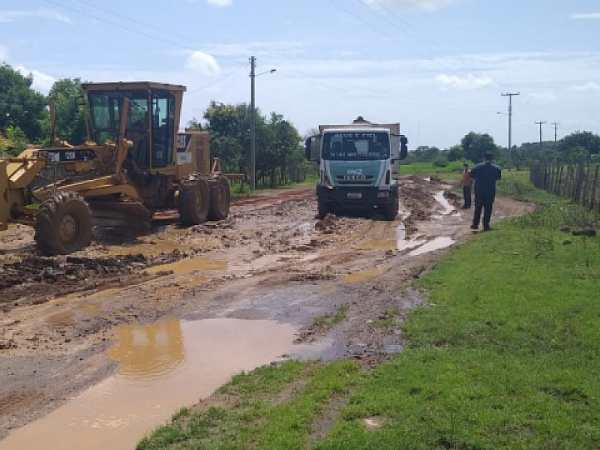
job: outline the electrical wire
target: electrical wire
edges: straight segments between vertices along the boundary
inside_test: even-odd
[[[213,86],[226,80],[232,76],[245,66],[246,66],[246,63],[243,63],[243,64],[239,66],[234,70],[218,80],[214,82],[186,93],[186,96],[189,96],[206,89]]]
[[[189,48],[180,44],[176,42],[149,34],[139,30],[134,29],[100,17],[60,3],[53,0],[42,0],[45,2],[52,5],[72,11],[84,16],[109,24],[118,28],[126,30],[135,34],[138,34],[148,38],[156,40],[161,42],[170,44],[177,47],[189,50]]]

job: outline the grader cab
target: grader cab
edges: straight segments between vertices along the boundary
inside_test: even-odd
[[[81,146],[73,146],[52,136],[52,147],[43,149],[29,149],[15,158],[0,158],[0,230],[6,229],[11,221],[35,226],[35,240],[40,251],[47,255],[72,253],[89,245],[94,224],[124,224],[129,228],[146,228],[157,210],[178,209],[181,223],[187,226],[199,224],[207,220],[222,220],[228,216],[230,200],[229,184],[217,158],[211,168],[208,133],[196,131],[178,132],[184,86],[147,82],[116,82],[112,83],[86,83],[83,87],[89,111],[91,141]],[[51,119],[54,124],[54,115],[51,107]]]

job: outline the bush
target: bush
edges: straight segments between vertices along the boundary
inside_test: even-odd
[[[438,156],[440,157],[436,157],[433,161],[433,165],[436,167],[444,167],[448,166],[448,162],[447,158],[443,156]]]

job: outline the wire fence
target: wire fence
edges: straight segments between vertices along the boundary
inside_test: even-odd
[[[583,161],[577,164],[564,165],[552,164],[536,164],[531,168],[530,175],[531,182],[537,187],[558,196],[569,199],[576,203],[581,204],[600,213],[600,163],[591,163]]]

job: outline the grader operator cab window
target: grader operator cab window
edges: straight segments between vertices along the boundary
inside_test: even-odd
[[[141,169],[164,168],[173,162],[174,123],[175,119],[175,98],[169,91],[155,90],[147,90],[133,91],[120,90],[116,91],[94,91],[89,94],[91,113],[96,142],[101,145],[108,140],[117,140],[124,98],[129,98],[130,106],[125,136],[134,143],[127,156]]]

